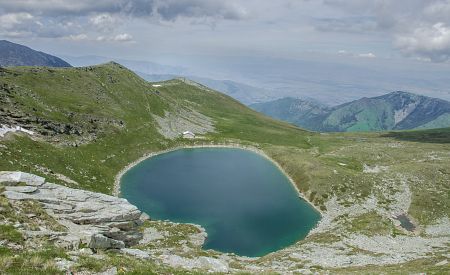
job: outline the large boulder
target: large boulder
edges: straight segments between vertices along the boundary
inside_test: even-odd
[[[95,234],[91,236],[91,240],[89,244],[89,247],[95,249],[118,249],[125,248],[125,246],[124,242],[113,239],[100,234]]]
[[[70,188],[52,183],[47,183],[44,178],[31,174],[20,172],[0,172],[0,184],[6,185],[5,190],[2,194],[11,201],[15,201],[32,200],[40,202],[43,208],[62,225],[68,228],[68,233],[58,240],[65,246],[70,246],[78,241],[88,244],[92,248],[100,249],[121,248],[139,243],[142,238],[142,233],[138,231],[138,226],[142,224],[141,216],[142,212],[137,209],[137,207],[131,204],[125,199],[88,191]]]

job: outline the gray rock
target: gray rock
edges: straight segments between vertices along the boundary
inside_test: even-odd
[[[58,232],[46,230],[33,231],[31,230],[23,230],[22,232],[25,237],[30,238],[41,237],[60,238],[64,237],[66,233],[64,232]]]
[[[96,234],[91,236],[91,240],[89,244],[89,247],[95,249],[120,249],[125,248],[125,245],[123,241],[119,241],[111,238],[109,238],[100,234]]]
[[[161,255],[162,259],[164,263],[169,265],[173,267],[180,267],[186,269],[199,269],[208,270],[208,272],[216,272],[229,273],[229,268],[228,263],[222,260],[210,257],[202,256],[198,258],[189,258],[181,257],[177,255]]]
[[[58,269],[62,271],[66,271],[71,268],[74,264],[74,262],[65,259],[61,259],[57,258],[54,260],[56,260],[55,264]]]
[[[78,249],[79,245],[80,247],[81,242],[80,238],[77,237],[69,234],[70,235],[60,236],[58,239],[55,243],[56,246],[69,250],[73,250]]]
[[[146,252],[138,249],[133,249],[125,248],[120,250],[122,251],[120,252],[124,252],[123,253],[137,258],[144,259],[149,259],[150,257],[149,253]]]
[[[77,248],[80,243],[89,244],[91,248],[102,249],[117,249],[136,244],[142,239],[142,234],[138,230],[138,226],[143,223],[141,219],[142,212],[132,205],[125,199],[88,191],[70,188],[51,183],[46,183],[43,178],[30,174],[19,172],[0,172],[0,182],[11,184],[2,194],[11,201],[34,200],[40,202],[48,214],[68,229],[68,233],[58,236],[58,245],[72,249]],[[17,183],[24,182],[28,186],[17,186]]]
[[[435,266],[443,266],[448,264],[448,261],[446,260],[442,260],[444,261],[441,261],[435,264]]]
[[[150,220],[150,216],[148,214],[144,213],[142,213],[140,217],[140,221],[145,222],[143,221]]]
[[[203,268],[205,268],[214,272],[222,272],[227,273],[229,269],[228,264],[225,262],[221,261],[221,260],[209,257],[201,256],[203,257],[199,257],[199,260],[202,265]]]
[[[32,193],[36,191],[37,189],[37,187],[33,186],[6,186],[5,189],[7,191],[11,191],[23,193]]]
[[[143,233],[143,237],[140,241],[139,244],[147,244],[153,241],[164,239],[164,236],[155,228],[151,228],[145,228]]]
[[[138,244],[141,239],[142,239],[143,235],[141,232],[133,231],[123,231],[117,228],[112,228],[107,232],[103,233],[104,236],[114,239],[122,241],[128,246],[130,246]]]
[[[111,228],[117,228],[125,231],[129,230],[133,230],[136,226],[141,225],[141,222],[137,221],[124,221],[122,222],[116,222],[106,223],[107,226]]]
[[[93,255],[93,251],[89,248],[81,248],[81,249],[69,252],[68,254],[71,255],[79,256],[82,255]]]
[[[4,183],[6,185],[11,184],[9,185],[14,185],[20,183],[24,183],[30,186],[40,186],[45,183],[45,179],[39,176],[27,173],[17,171],[13,172],[7,171],[3,171],[5,172],[0,172],[0,183]]]
[[[115,275],[119,272],[117,272],[117,268],[115,267],[113,267],[103,272],[98,273],[98,275]]]
[[[192,224],[195,226],[199,229],[200,232],[189,236],[189,241],[195,246],[199,246],[199,247],[203,245],[207,237],[207,235],[206,230],[202,227],[198,225]]]
[[[34,198],[28,194],[20,193],[21,192],[9,191],[5,191],[2,193],[7,199],[12,200],[30,200]]]
[[[56,213],[72,213],[74,208],[72,205],[63,203],[59,204],[43,203],[43,208],[52,210],[53,211]]]

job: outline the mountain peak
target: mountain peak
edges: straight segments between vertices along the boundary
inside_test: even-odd
[[[50,55],[39,51],[34,50],[26,46],[15,43],[5,40],[0,40],[0,67],[17,66],[35,66],[58,67],[71,67],[71,65],[65,61],[55,56]]]
[[[400,91],[400,90],[398,91],[394,91],[386,95],[395,95],[400,96],[402,95],[407,96],[405,95],[410,96],[419,96],[416,94],[404,91]]]

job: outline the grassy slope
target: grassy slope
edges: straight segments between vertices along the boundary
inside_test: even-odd
[[[8,75],[2,78],[2,82],[17,86],[14,100],[20,105],[22,110],[42,118],[63,123],[72,122],[84,129],[89,127],[89,117],[99,120],[97,128],[101,128],[95,141],[78,147],[60,146],[54,146],[45,142],[35,142],[26,137],[16,137],[6,141],[8,157],[1,160],[2,170],[15,169],[39,173],[35,166],[37,164],[50,169],[55,173],[63,174],[81,184],[83,188],[109,193],[114,175],[124,164],[141,155],[143,150],[156,150],[160,148],[162,139],[157,133],[153,122],[150,117],[150,108],[152,113],[161,114],[165,104],[157,95],[148,92],[149,85],[129,71],[115,65],[109,65],[86,71],[79,69],[58,69],[54,70],[23,68],[14,69],[17,75]],[[116,127],[103,122],[110,120],[124,120],[127,130],[121,131]],[[72,139],[69,135],[61,135],[55,138],[59,140]],[[68,113],[76,114],[69,118]]]
[[[228,96],[176,80],[162,83],[163,87],[155,88],[118,64],[109,64],[88,68],[57,69],[33,68],[12,68],[0,78],[0,84],[6,83],[15,89],[10,105],[0,106],[5,109],[14,107],[29,115],[63,123],[71,123],[86,131],[93,131],[97,134],[94,141],[76,147],[64,145],[64,141],[73,141],[73,135],[59,134],[46,140],[35,141],[24,135],[12,135],[0,141],[0,170],[21,170],[43,175],[55,182],[67,185],[74,185],[60,180],[57,175],[62,174],[77,182],[77,187],[111,194],[115,175],[126,165],[146,153],[185,144],[200,143],[220,143],[235,142],[259,147],[278,162],[296,182],[300,190],[317,206],[325,210],[325,201],[336,195],[343,204],[351,200],[362,201],[371,194],[379,195],[380,203],[384,203],[383,194],[378,194],[375,187],[385,179],[391,180],[393,185],[399,185],[405,176],[413,192],[409,214],[423,226],[450,212],[450,195],[447,188],[450,178],[448,130],[436,130],[431,134],[427,132],[412,132],[385,134],[342,133],[338,134],[322,134],[307,132],[289,124],[273,120],[249,109]],[[163,115],[164,111],[168,111],[183,106],[188,106],[212,118],[216,123],[216,132],[208,134],[205,140],[191,141],[181,140],[167,141],[157,131],[152,114]],[[364,164],[388,166],[389,172],[378,174],[362,173]],[[444,138],[429,142],[436,134]],[[123,121],[123,128],[117,125],[116,121]],[[47,176],[42,167],[49,169]],[[92,117],[97,121],[92,125]]]
[[[323,123],[323,127],[326,129],[335,129],[339,131],[357,132],[360,131],[379,131],[383,129],[392,129],[394,125],[392,108],[389,103],[387,103],[381,100],[373,100],[371,101],[362,99],[360,100],[343,106],[331,112]]]
[[[230,97],[214,92],[209,92],[178,81],[169,82],[157,92],[152,86],[129,71],[114,63],[88,69],[50,69],[19,68],[13,69],[15,74],[8,74],[1,78],[2,82],[15,87],[14,101],[24,113],[62,123],[71,123],[90,131],[89,119],[93,118],[101,122],[96,123],[97,137],[93,142],[76,147],[68,146],[55,146],[46,142],[36,142],[20,135],[2,141],[9,149],[1,149],[4,156],[0,161],[1,170],[16,169],[42,174],[34,165],[44,166],[54,173],[62,174],[79,183],[82,188],[103,192],[110,194],[114,176],[124,166],[147,152],[158,150],[177,145],[186,141],[166,141],[157,131],[151,114],[163,115],[165,110],[170,111],[174,106],[193,105],[186,101],[195,102],[195,108],[217,120],[218,133],[210,136],[212,141],[222,141],[233,138],[251,142],[291,145],[302,147],[308,146],[302,131],[293,126],[270,119],[248,109]],[[58,135],[50,139],[58,142],[74,139],[69,135]],[[108,124],[107,121],[124,121],[124,129]],[[1,106],[6,109],[11,106]]]

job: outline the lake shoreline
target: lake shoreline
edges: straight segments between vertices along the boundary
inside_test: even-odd
[[[320,209],[307,199],[305,195],[301,193],[295,182],[289,174],[284,170],[280,164],[270,157],[262,150],[255,147],[251,146],[236,144],[205,144],[203,145],[186,145],[173,147],[168,149],[149,153],[144,155],[136,160],[130,163],[120,170],[118,174],[115,176],[113,192],[112,195],[118,197],[119,197],[120,193],[120,181],[123,175],[129,170],[135,166],[139,163],[149,158],[159,155],[183,149],[210,148],[220,148],[241,149],[250,151],[255,153],[263,157],[268,160],[272,163],[280,170],[283,175],[287,177],[289,181],[296,191],[299,197],[304,200],[309,204],[319,213],[321,218],[322,218],[324,214]]]

